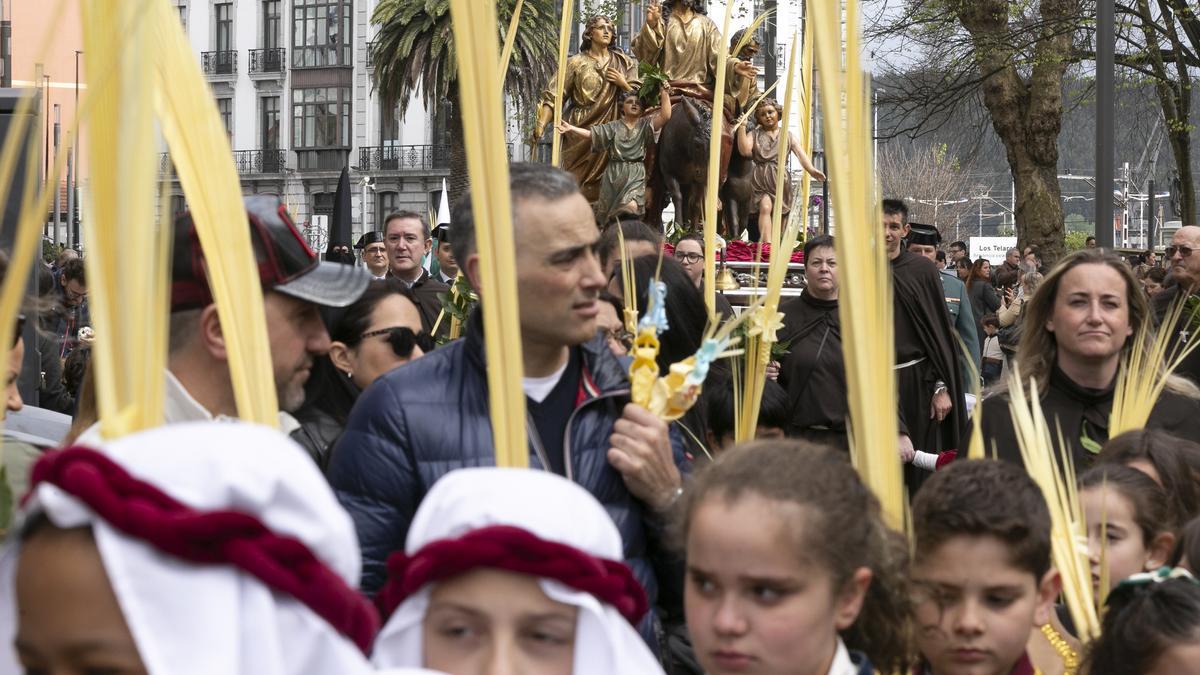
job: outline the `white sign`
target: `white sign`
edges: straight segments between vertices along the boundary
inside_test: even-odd
[[[1017,236],[1008,237],[969,237],[969,244],[970,259],[975,260],[982,258],[987,259],[993,266],[1005,262],[1007,251],[1017,246]]]

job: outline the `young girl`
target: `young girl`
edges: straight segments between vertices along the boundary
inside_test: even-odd
[[[1171,555],[1175,541],[1165,491],[1144,473],[1125,466],[1102,465],[1092,468],[1081,476],[1079,493],[1087,528],[1094,587],[1100,588],[1102,554],[1107,564],[1108,581],[1107,592],[1131,575],[1156,569],[1166,564]]]
[[[740,673],[811,675],[872,673],[869,657],[885,672],[900,668],[904,660],[903,617],[907,616],[908,595],[902,571],[907,554],[880,520],[879,504],[842,454],[800,441],[771,441],[750,443],[727,451],[697,477],[680,501],[678,512],[679,533],[686,551],[685,609],[696,657],[708,675]],[[849,651],[847,646],[861,648],[866,655]]]
[[[1101,635],[1091,646],[1083,672],[1091,675],[1200,675],[1200,584],[1183,570],[1163,568],[1155,573],[1141,575],[1120,585],[1109,597]]]

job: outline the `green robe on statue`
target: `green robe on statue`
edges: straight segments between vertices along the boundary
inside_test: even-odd
[[[646,174],[644,163],[647,146],[654,141],[654,131],[650,120],[643,118],[630,127],[620,120],[596,126],[591,129],[592,152],[596,153],[607,152],[608,162],[602,177],[596,215],[602,227],[606,226],[625,204],[635,202],[640,213],[644,208]]]

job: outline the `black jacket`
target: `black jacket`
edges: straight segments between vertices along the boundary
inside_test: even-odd
[[[458,468],[495,465],[495,453],[489,414],[488,391],[481,316],[476,315],[468,323],[465,337],[383,375],[360,396],[330,460],[327,475],[340,501],[354,520],[363,555],[362,590],[374,594],[386,579],[386,556],[404,548],[406,535],[418,506],[428,489],[442,476]],[[629,399],[627,372],[609,350],[603,335],[598,336],[582,346],[582,400],[568,420],[564,448],[567,477],[588,490],[606,509],[622,535],[625,558],[646,591],[653,607],[659,586],[655,567],[670,571],[671,596],[682,589],[682,566],[661,548],[661,521],[629,493],[620,474],[607,461],[611,430]],[[533,423],[529,421],[531,468],[544,468],[543,450]],[[672,429],[672,441],[676,462],[683,471],[687,469],[681,436]],[[650,629],[643,623],[644,637]]]
[[[422,270],[421,276],[410,286],[421,320],[423,329],[427,332],[434,334],[434,327],[442,310],[442,303],[441,296],[449,290],[449,286],[432,277],[426,270]],[[437,329],[436,335],[448,335],[450,316],[446,315]],[[388,277],[396,278],[400,283],[405,283],[389,271]]]

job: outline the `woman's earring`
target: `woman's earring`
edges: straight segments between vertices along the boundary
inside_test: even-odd
[[[352,379],[352,372],[348,371],[345,374],[347,378]]]

